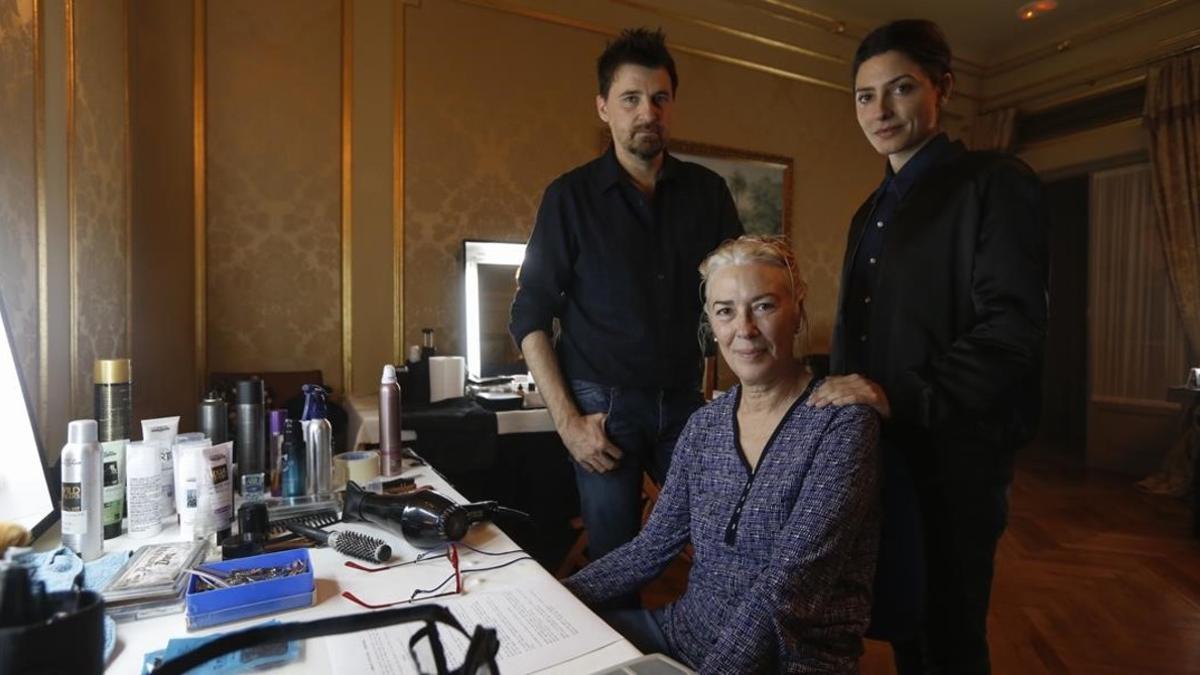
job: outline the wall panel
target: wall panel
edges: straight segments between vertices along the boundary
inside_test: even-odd
[[[13,332],[18,363],[31,397],[37,402],[39,382],[38,359],[38,253],[37,172],[35,150],[35,48],[36,30],[33,0],[0,0],[0,148],[4,149],[0,163],[0,290]]]
[[[73,115],[69,115],[68,150],[72,242],[72,303],[73,333],[72,414],[76,417],[93,417],[92,376],[94,359],[129,356],[128,331],[129,213],[126,21],[125,4],[120,0],[90,0],[74,3],[74,78]]]
[[[134,412],[137,419],[183,414],[182,429],[192,429],[200,386],[195,381],[194,354],[193,224],[192,83],[192,5],[188,2],[135,2],[130,6],[130,72],[133,178],[132,223],[132,326],[131,345],[137,378],[134,394]]]
[[[207,8],[207,179],[208,213],[206,250],[207,358],[209,371],[322,369],[325,381],[339,389],[342,381],[341,342],[340,160],[341,156],[341,3],[335,0],[236,2],[232,0],[209,0]]]

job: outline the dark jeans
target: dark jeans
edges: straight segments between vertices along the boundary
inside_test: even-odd
[[[991,672],[987,639],[987,620],[996,546],[1007,522],[1008,485],[977,479],[955,480],[918,486],[926,572],[925,617],[918,635],[911,639],[892,642],[899,675],[986,675]]]
[[[588,532],[588,556],[594,561],[633,538],[641,527],[643,470],[661,484],[666,477],[674,445],[688,418],[702,403],[700,392],[688,389],[657,389],[614,387],[573,379],[570,384],[577,404],[583,414],[606,413],[605,431],[610,441],[624,452],[616,468],[604,473],[592,473],[575,462],[575,473],[580,496],[582,517]]]
[[[665,614],[662,609],[649,610],[643,609],[623,609],[600,611],[599,616],[639,650],[645,654],[661,653],[679,661],[683,660],[672,653],[662,629]]]

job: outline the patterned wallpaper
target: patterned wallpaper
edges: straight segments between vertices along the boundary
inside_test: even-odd
[[[462,353],[462,239],[526,240],[544,189],[554,177],[594,157],[598,122],[594,107],[594,61],[606,41],[603,36],[456,3],[425,3],[408,13],[407,54],[439,54],[437,59],[407,59],[407,167],[405,344],[419,344],[421,326],[435,327],[441,352]],[[879,180],[884,162],[872,152],[857,125],[849,95],[681,53],[675,53],[681,80],[673,134],[676,138],[794,157],[792,240],[810,287],[811,350],[827,352],[848,222],[855,209]]]
[[[38,385],[38,324],[36,171],[34,149],[34,50],[33,0],[0,0],[0,148],[4,149],[0,163],[0,290],[16,344],[16,356],[30,395],[35,400]]]
[[[75,198],[75,268],[72,272],[76,286],[75,320],[77,347],[76,373],[72,415],[89,417],[93,416],[92,379],[94,359],[128,356],[127,323],[129,310],[127,293],[128,239],[127,106],[126,31],[121,2],[75,2],[75,26],[76,68],[73,189]],[[135,362],[133,376],[139,376]]]
[[[340,169],[341,3],[336,0],[235,2],[231,0],[208,1],[208,223],[207,238],[208,366],[210,371],[283,370],[322,369],[325,382],[341,389],[340,217]]]
[[[592,64],[604,38],[450,2],[426,3],[407,14],[406,54],[439,54],[438,59],[407,58],[406,101],[405,345],[420,344],[422,327],[434,327],[439,352],[464,354],[463,327],[462,239],[476,239],[523,242],[528,238],[543,191],[552,179],[595,156],[596,120]]]

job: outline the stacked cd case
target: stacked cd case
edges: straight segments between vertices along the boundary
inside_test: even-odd
[[[101,591],[106,604],[106,611],[117,623],[182,612],[184,608],[184,592],[189,575],[188,570],[203,561],[207,543],[203,541],[151,544],[140,547]]]

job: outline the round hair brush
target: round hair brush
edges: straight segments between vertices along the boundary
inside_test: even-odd
[[[391,548],[386,542],[376,538],[351,531],[327,531],[298,524],[289,523],[285,526],[295,534],[305,537],[345,555],[362,559],[367,561],[380,563],[389,561],[392,555]]]

